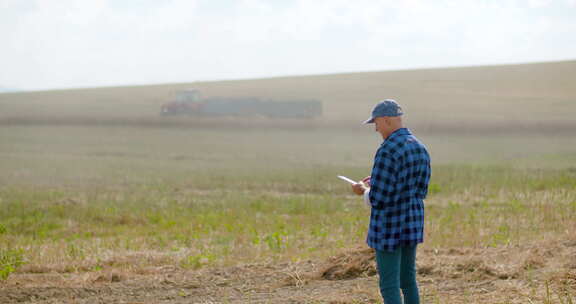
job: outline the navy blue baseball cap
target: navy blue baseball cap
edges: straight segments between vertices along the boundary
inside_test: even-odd
[[[371,116],[368,120],[364,121],[364,124],[374,123],[374,119],[377,117],[382,117],[386,116],[391,117],[395,117],[400,116],[404,114],[402,109],[398,103],[392,99],[385,99],[377,104],[374,108]]]

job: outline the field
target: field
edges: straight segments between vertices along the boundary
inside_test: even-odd
[[[418,254],[418,277],[424,303],[574,303],[576,296],[576,89],[571,85],[576,77],[576,61],[527,65],[367,73],[170,85],[0,94],[0,303],[380,303],[372,253],[364,243],[369,214],[368,208],[335,175],[340,174],[359,179],[369,174],[373,155],[381,140],[372,127],[359,125],[379,98],[395,96],[405,107],[407,124],[430,149],[433,161],[433,177],[426,205],[426,236]],[[317,98],[324,102],[325,117],[311,121],[258,119],[221,119],[159,118],[158,109],[174,89],[194,86],[211,95]]]

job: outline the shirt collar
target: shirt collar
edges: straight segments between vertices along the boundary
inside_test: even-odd
[[[399,128],[389,135],[385,140],[386,141],[391,140],[396,137],[398,136],[405,135],[412,135],[411,131],[407,128]]]

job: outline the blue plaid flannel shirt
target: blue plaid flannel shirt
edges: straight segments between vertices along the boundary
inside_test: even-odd
[[[430,163],[430,158],[425,146],[406,128],[401,128],[392,133],[382,144],[376,153],[370,181],[371,185],[369,195],[370,204],[372,205],[369,229],[367,239],[367,244],[374,249],[384,251],[394,251],[400,246],[412,246],[423,242],[424,218],[424,200],[427,194],[431,172]]]

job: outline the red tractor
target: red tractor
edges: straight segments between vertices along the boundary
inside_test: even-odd
[[[176,92],[176,99],[172,101],[166,103],[161,106],[161,115],[171,115],[188,114],[192,114],[197,113],[201,111],[202,103],[199,97],[199,91],[195,89],[187,89]]]

